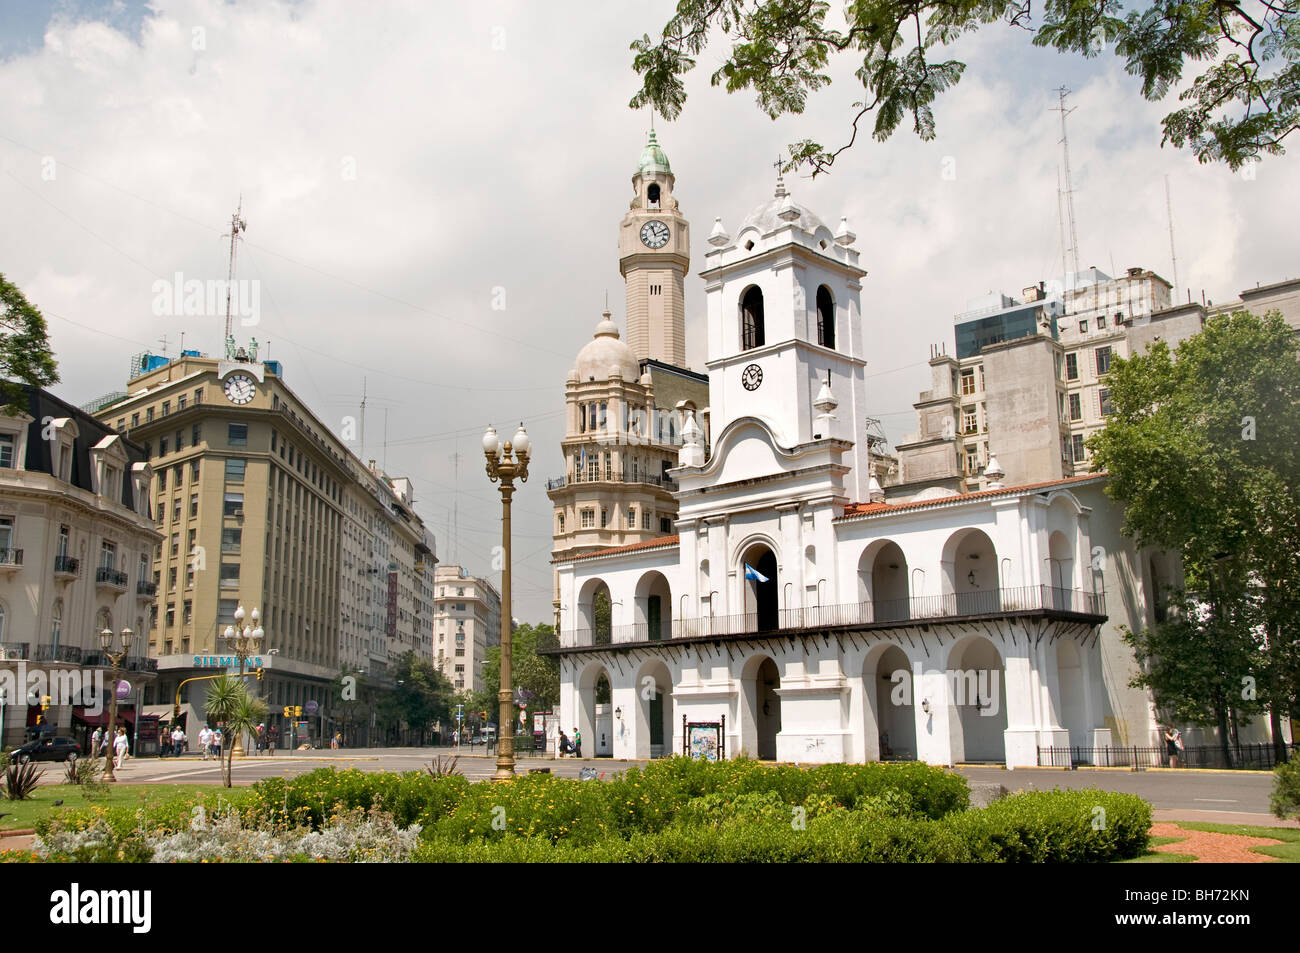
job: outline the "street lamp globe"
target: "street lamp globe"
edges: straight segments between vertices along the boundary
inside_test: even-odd
[[[521,458],[526,457],[529,452],[531,444],[522,422],[512,441],[512,446],[516,453]]]
[[[237,607],[234,613],[234,619],[237,624],[241,623],[245,617],[245,611],[241,603]]]
[[[128,627],[123,629],[121,633],[121,640],[122,648],[124,652],[129,650],[132,644],[134,636],[133,630]]]
[[[489,426],[484,435],[482,442],[483,448],[486,454],[495,458],[499,455],[499,440],[495,427]]]
[[[236,636],[236,631],[234,627],[228,625],[222,634],[225,639],[234,639]]]
[[[113,633],[111,629],[104,628],[99,634],[102,648],[106,652],[112,648]]]

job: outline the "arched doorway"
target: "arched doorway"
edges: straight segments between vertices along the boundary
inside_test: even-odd
[[[585,757],[612,757],[613,731],[612,696],[611,682],[607,670],[599,663],[592,663],[583,671],[578,681],[578,724],[574,727],[581,732],[581,754]]]
[[[971,636],[956,644],[949,656],[947,673],[949,718],[954,761],[1005,763],[1005,732],[1007,728],[1005,670],[1001,655],[990,640],[981,636]]]
[[[579,631],[577,645],[606,645],[612,642],[612,603],[608,586],[601,579],[590,579],[583,585],[578,602]]]
[[[742,745],[760,760],[775,760],[777,756],[777,736],[781,730],[780,671],[774,660],[764,654],[749,658],[742,671],[742,694],[743,702]]]
[[[957,615],[997,613],[1000,609],[999,568],[996,550],[988,535],[979,529],[967,529],[955,533],[946,543],[944,549],[944,563],[947,587],[954,598],[954,610]]]
[[[670,756],[674,753],[672,693],[672,680],[668,667],[661,661],[653,660],[646,663],[637,676],[636,747],[636,758],[657,758]]]
[[[874,697],[869,698],[875,718],[875,729],[878,736],[880,760],[913,760],[917,757],[914,687],[911,667],[904,652],[897,645],[888,645],[876,655],[874,665],[869,660],[864,672],[864,681],[871,686],[871,693]]]
[[[895,621],[909,619],[910,613],[907,561],[900,547],[892,541],[886,540],[870,546],[862,555],[859,562],[860,593],[863,601],[870,603],[869,621]]]
[[[745,550],[741,562],[742,579],[747,631],[761,632],[774,630],[780,627],[778,576],[777,560],[773,551],[767,545],[756,543]]]
[[[1073,576],[1074,554],[1069,541],[1064,533],[1058,530],[1051,533],[1049,539],[1049,551],[1050,585],[1052,589],[1051,605],[1056,608],[1066,610],[1077,608],[1073,604],[1075,586]]]
[[[1090,747],[1091,726],[1087,725],[1081,653],[1073,639],[1064,638],[1057,641],[1056,646],[1059,699],[1058,715],[1060,726],[1068,730],[1071,746]]]
[[[642,576],[637,585],[635,593],[635,607],[638,630],[636,640],[647,640],[654,641],[672,638],[672,598],[669,584],[665,576],[656,570]]]

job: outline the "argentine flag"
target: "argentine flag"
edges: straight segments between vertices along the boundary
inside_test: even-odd
[[[765,583],[769,582],[768,578],[760,573],[747,563],[744,564],[745,572],[745,579]]]

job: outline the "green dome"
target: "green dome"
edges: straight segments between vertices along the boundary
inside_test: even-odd
[[[672,174],[668,159],[657,141],[655,133],[652,129],[649,134],[649,139],[641,155],[637,174],[651,173]]]

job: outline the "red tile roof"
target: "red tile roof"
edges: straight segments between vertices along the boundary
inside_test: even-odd
[[[882,503],[855,503],[847,505],[840,519],[864,515],[901,512],[935,506],[1015,494],[1090,481],[1106,476],[1103,471],[1050,481],[973,492],[934,499],[914,501],[896,504]]]
[[[597,550],[559,559],[553,559],[552,562],[565,561],[572,561],[650,549],[679,545],[679,535],[674,534],[631,544]]]

